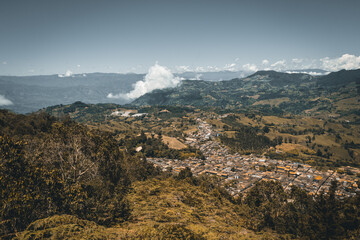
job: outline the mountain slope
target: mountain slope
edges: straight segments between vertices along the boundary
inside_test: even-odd
[[[145,94],[131,103],[136,106],[147,105],[181,105],[204,106],[213,106],[232,109],[247,108],[260,109],[267,108],[276,109],[276,111],[281,111],[285,110],[294,113],[300,113],[306,110],[312,109],[325,108],[331,112],[329,108],[334,100],[357,97],[357,93],[353,88],[360,77],[360,70],[342,71],[324,76],[316,77],[306,74],[297,73],[293,74],[283,73],[272,71],[260,71],[245,78],[216,82],[194,81],[187,80],[182,82],[177,88],[158,90]],[[339,85],[343,85],[345,89],[338,89]],[[335,91],[335,95],[329,96],[331,92],[333,95]]]
[[[334,72],[324,76],[319,77],[317,83],[322,86],[333,86],[346,85],[351,83],[355,81],[360,81],[360,69],[356,70],[342,70],[338,72]]]
[[[36,221],[29,225],[26,231],[20,233],[20,239],[41,239],[41,236],[66,239],[200,239],[286,239],[287,235],[277,234],[270,230],[258,232],[246,228],[248,218],[239,214],[240,210],[239,206],[231,202],[215,190],[206,193],[202,188],[189,183],[186,180],[180,181],[171,178],[161,180],[153,179],[148,181],[135,183],[132,190],[127,197],[132,212],[130,220],[119,225],[106,228],[90,221],[82,220],[74,216],[68,215],[54,216]]]

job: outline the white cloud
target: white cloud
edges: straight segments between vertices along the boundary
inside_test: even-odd
[[[285,60],[281,60],[279,61],[278,61],[270,65],[272,70],[279,71],[284,70],[286,67],[286,62]]]
[[[0,106],[8,105],[12,105],[13,103],[13,102],[6,98],[4,97],[6,96],[0,95]]]
[[[203,67],[199,66],[195,68],[194,71],[197,72],[215,72],[225,70],[225,69],[217,67],[218,66],[209,66]]]
[[[136,82],[134,85],[134,89],[128,93],[124,94],[117,94],[113,95],[112,93],[108,94],[107,98],[114,98],[133,99],[137,98],[143,95],[156,89],[162,89],[171,87],[175,87],[179,84],[182,79],[178,77],[174,77],[170,70],[163,66],[159,66],[157,62],[155,65],[151,67],[146,75],[145,74],[144,80]]]
[[[3,61],[2,64],[5,65],[7,64],[7,61]]]
[[[198,66],[194,67],[186,66],[177,66],[174,68],[175,72],[179,73],[190,72],[196,72],[200,73],[205,72],[210,72],[229,71],[237,71],[240,69],[238,68],[236,63],[230,63],[223,66],[224,67],[213,66],[207,65],[209,66]]]
[[[223,69],[223,70],[230,71],[237,71],[236,64],[234,63],[230,63],[232,64],[226,64]]]
[[[303,59],[293,58],[292,61],[293,63],[298,64],[302,63],[304,60]]]
[[[30,73],[34,73],[36,71],[33,69],[29,69],[28,72]]]
[[[254,72],[258,71],[258,67],[254,64],[246,64],[242,66],[245,71],[249,71]]]
[[[76,66],[79,68],[82,66],[79,64]]]
[[[309,71],[311,72],[307,71],[303,71],[299,70],[300,71],[286,71],[286,73],[292,74],[296,73],[309,74],[315,76],[319,76],[328,74],[331,72],[319,72]]]
[[[181,73],[188,72],[192,71],[190,67],[188,66],[182,65],[180,66],[176,66],[175,68],[176,72]]]
[[[69,77],[73,75],[72,71],[68,70],[64,73],[66,74],[58,74],[58,77],[62,77],[60,78],[65,77]]]
[[[201,80],[201,78],[203,74],[196,74],[194,78],[190,78],[189,80]]]
[[[204,67],[201,67],[199,66],[195,68],[194,71],[197,72],[205,72],[206,71]]]
[[[207,66],[205,70],[205,71],[214,72],[225,70],[222,68],[220,68],[216,66]]]
[[[268,65],[269,64],[269,60],[265,59],[262,61],[262,65]]]
[[[320,59],[321,63],[322,63],[322,67],[324,70],[333,71],[338,71],[342,69],[350,70],[351,69],[356,69],[360,68],[360,56],[357,56],[349,54],[344,54],[340,57],[331,59],[328,57]]]
[[[195,67],[187,66],[177,66],[173,70],[179,73],[188,72],[196,72],[200,73],[205,72],[232,71],[240,71],[255,72],[259,70],[270,70],[281,71],[294,70],[297,72],[305,72],[300,70],[309,69],[322,69],[329,72],[338,71],[342,69],[350,70],[351,69],[356,69],[360,68],[360,56],[353,55],[349,54],[345,54],[340,57],[336,58],[330,58],[328,57],[319,59],[303,58],[293,58],[286,60],[285,59],[274,62],[271,62],[267,59],[263,59],[260,63],[256,64],[247,63],[241,66],[239,58],[235,58],[234,62],[227,64],[222,67],[212,66],[199,66]],[[305,71],[311,75],[315,75],[322,74],[319,72],[311,72]]]

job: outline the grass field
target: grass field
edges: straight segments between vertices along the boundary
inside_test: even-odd
[[[280,98],[272,99],[262,100],[258,101],[253,104],[254,106],[259,105],[265,105],[278,106],[282,103],[284,102],[288,102],[291,100],[287,97],[283,97],[285,98]]]
[[[184,144],[177,139],[173,137],[166,136],[162,136],[163,142],[169,146],[169,148],[180,150],[181,149],[187,148],[187,145]]]

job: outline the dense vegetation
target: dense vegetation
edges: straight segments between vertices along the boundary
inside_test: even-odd
[[[247,112],[245,113],[227,113],[219,117],[208,118],[208,121],[220,135],[219,140],[233,150],[242,153],[263,153],[271,159],[288,160],[292,160],[296,162],[301,162],[321,168],[330,168],[334,169],[346,166],[360,167],[360,150],[359,146],[360,136],[360,132],[357,123],[342,118],[314,117],[298,115],[274,116]]]
[[[310,239],[357,239],[360,235],[359,223],[360,217],[360,198],[358,194],[356,197],[340,200],[335,198],[336,186],[336,182],[333,182],[329,192],[326,196],[322,192],[314,198],[299,188],[293,187],[290,192],[285,192],[280,183],[276,182],[259,182],[250,191],[244,199],[244,204],[249,208],[248,210],[251,215],[251,228],[260,229],[268,227],[275,230],[280,233],[287,233],[301,238]]]
[[[246,195],[234,197],[228,194],[220,185],[219,178],[206,176],[194,177],[189,169],[182,170],[176,177],[168,173],[161,173],[144,159],[146,155],[161,151],[169,153],[159,136],[134,135],[124,139],[116,140],[113,133],[92,129],[68,119],[60,120],[43,113],[33,114],[27,116],[14,114],[6,111],[0,111],[0,237],[6,239],[16,237],[23,239],[61,238],[126,239],[283,239],[297,238],[308,239],[356,239],[360,234],[360,198],[358,194],[351,198],[339,199],[335,198],[336,186],[335,182],[327,195],[320,193],[314,197],[295,187],[289,192],[285,191],[279,182],[258,182]],[[233,122],[231,117],[224,120],[231,127],[241,132],[243,125]],[[143,152],[133,151],[139,145],[143,146]]]
[[[195,118],[207,119],[220,134],[219,140],[233,151],[243,153],[264,153],[271,158],[285,160],[292,160],[324,168],[328,167],[335,168],[343,166],[360,167],[360,150],[359,146],[360,134],[358,126],[359,114],[355,114],[358,107],[355,103],[356,99],[342,99],[338,105],[350,109],[346,114],[340,115],[323,114],[314,116],[300,115],[291,115],[281,110],[275,115],[270,114],[277,108],[268,106],[269,111],[247,110],[233,110],[208,107],[199,109],[189,106],[146,106],[133,108],[110,104],[85,104],[79,102],[69,105],[49,107],[43,111],[56,116],[64,116],[64,111],[71,109],[68,113],[71,118],[78,122],[85,123],[93,129],[99,129],[112,133],[118,139],[124,139],[133,135],[140,135],[143,130],[148,137],[160,135],[173,137],[184,142],[187,135],[197,129]],[[178,151],[167,147],[155,138],[151,141],[159,143],[149,145],[153,146],[156,153],[159,157],[182,158],[196,155],[201,158],[200,153],[190,149]],[[111,113],[120,109],[124,111],[147,113],[141,117],[126,117],[112,116]],[[142,152],[147,151],[146,156],[153,157],[151,148],[147,147]],[[222,119],[222,115],[229,115]],[[329,105],[334,108],[334,103]]]
[[[227,125],[223,126],[224,130],[231,131],[235,132],[233,137],[229,137],[225,135],[220,136],[220,141],[225,145],[235,152],[247,153],[257,153],[257,152],[261,153],[273,145],[277,145],[274,143],[267,137],[263,135],[259,134],[260,130],[253,127],[247,126],[243,124],[238,122],[234,116],[228,116],[221,121]]]
[[[119,141],[120,146],[124,147],[128,153],[132,155],[136,155],[136,146],[140,147],[141,149],[137,155],[147,157],[165,158],[174,159],[181,159],[181,160],[192,157],[200,159],[204,159],[204,155],[199,151],[195,148],[187,148],[180,150],[172,149],[167,146],[162,140],[162,136],[160,133],[156,138],[154,134],[150,137],[147,137],[143,131],[139,136],[131,137],[132,136],[127,136]]]
[[[186,106],[208,107],[211,106],[234,110],[242,109],[245,110],[254,110],[264,114],[279,115],[291,113],[294,114],[329,114],[329,113],[345,115],[351,114],[348,108],[344,108],[339,102],[348,99],[354,107],[357,105],[360,74],[360,69],[348,71],[343,70],[329,75],[315,77],[307,74],[291,74],[272,71],[260,71],[250,76],[240,79],[234,79],[227,81],[213,82],[184,80],[181,85],[175,88],[158,90],[146,94],[135,100],[132,104],[139,106],[149,105]]]
[[[31,222],[36,219],[63,213],[71,214],[106,225],[128,219],[129,212],[127,204],[123,199],[132,181],[143,180],[158,173],[156,169],[145,161],[120,150],[117,142],[110,134],[97,131],[91,131],[87,128],[72,121],[59,121],[45,114],[34,114],[27,116],[13,114],[2,110],[0,114],[1,123],[0,134],[1,159],[0,172],[1,206],[0,235],[4,237],[16,231],[22,230]]]

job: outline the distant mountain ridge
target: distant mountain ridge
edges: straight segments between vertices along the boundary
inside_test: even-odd
[[[82,101],[88,103],[114,103],[123,104],[127,102],[123,99],[110,99],[106,97],[110,92],[125,93],[132,90],[132,85],[138,81],[143,79],[144,74],[127,74],[105,73],[93,73],[89,74],[76,74],[66,77],[60,77],[57,75],[31,76],[20,77],[12,76],[0,76],[0,94],[11,100],[15,104],[7,106],[0,106],[0,108],[5,107],[19,113],[26,113],[36,111],[41,108],[47,107],[52,105],[65,104],[69,104],[78,101]]]
[[[332,97],[336,100],[348,98],[353,98],[358,96],[360,77],[360,69],[356,70],[344,70],[326,75],[322,76],[313,76],[308,74],[298,73],[287,73],[272,71],[259,71],[245,78],[238,78],[227,81],[214,82],[185,80],[176,88],[157,90],[146,94],[133,101],[131,104],[138,106],[147,105],[181,105],[204,106],[211,106],[234,109],[235,108],[253,108],[258,109],[279,108],[276,110],[299,113],[307,109],[311,109],[315,107],[329,109],[331,107]],[[313,101],[314,98],[326,97],[329,99]],[[327,96],[334,92],[339,94]],[[341,85],[344,89],[339,88]]]
[[[257,92],[261,93],[259,99],[272,95],[281,96],[285,94],[278,92],[286,86],[291,88],[312,89],[318,84],[326,86],[341,85],[351,83],[358,75],[358,70],[348,71],[342,71],[322,76],[315,76],[301,72],[310,72],[322,74],[326,71],[318,69],[307,69],[303,70],[290,70],[291,74],[287,73],[271,71],[260,71],[247,77],[242,77],[250,73],[240,71],[234,72],[230,71],[210,72],[187,72],[174,74],[174,76],[192,80],[183,80],[181,85],[173,89],[157,90],[147,94],[134,101],[134,105],[151,105],[172,104],[202,106],[229,106],[239,105],[244,106],[254,104]],[[144,79],[145,74],[130,73],[126,74],[108,73],[91,73],[87,74],[74,74],[69,76],[61,75],[23,76],[0,76],[0,94],[15,104],[1,107],[20,113],[29,113],[45,107],[61,104],[68,104],[78,101],[89,103],[106,103],[127,104],[131,100],[125,99],[111,99],[106,97],[110,93],[127,93],[133,90],[133,86],[136,82]],[[311,83],[316,84],[310,88]]]

